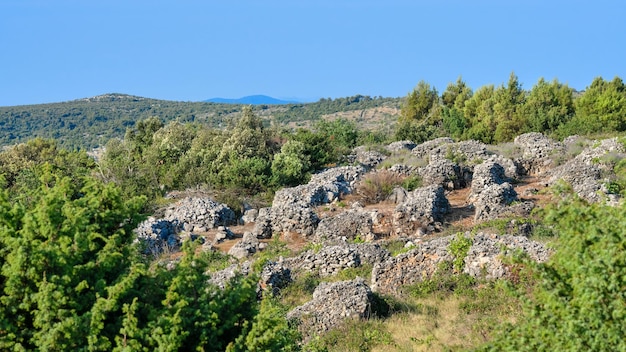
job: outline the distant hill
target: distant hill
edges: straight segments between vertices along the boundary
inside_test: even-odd
[[[205,100],[204,102],[220,103],[227,104],[233,104],[256,105],[280,105],[295,104],[300,102],[294,101],[287,101],[278,99],[264,95],[253,95],[251,96],[247,96],[240,98],[236,99],[218,98],[214,98]]]
[[[92,97],[57,103],[0,107],[0,147],[23,142],[38,137],[55,139],[62,147],[88,149],[105,145],[112,138],[123,138],[127,128],[134,128],[135,122],[154,116],[166,123],[174,120],[182,123],[189,122],[197,123],[211,128],[224,129],[233,124],[241,115],[242,108],[251,102],[238,104],[230,103],[166,101],[117,93],[110,93]],[[320,99],[319,102],[275,105],[266,103],[254,106],[254,113],[266,121],[272,121],[292,128],[309,127],[322,118],[326,119],[343,118],[353,120],[363,127],[379,130],[381,125],[389,127],[397,120],[401,98],[374,98],[367,96],[358,95],[350,97],[333,99]]]

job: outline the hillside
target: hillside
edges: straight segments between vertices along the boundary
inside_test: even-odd
[[[0,107],[0,146],[12,145],[37,137],[56,139],[61,146],[69,148],[84,148],[89,149],[103,145],[112,138],[122,138],[127,128],[133,128],[136,122],[154,116],[165,122],[176,120],[180,122],[195,122],[211,128],[224,129],[240,116],[243,105],[219,103],[167,101],[114,93],[93,97],[58,103],[4,107]],[[388,106],[399,108],[401,98],[373,98],[362,96],[355,96],[350,98],[324,99],[314,103],[281,105],[277,106],[259,105],[254,107],[255,113],[267,121],[274,120],[281,124],[296,126],[310,126],[312,122],[320,119],[322,115]],[[398,117],[392,115],[393,122]]]

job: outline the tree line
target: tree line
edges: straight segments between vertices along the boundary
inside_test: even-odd
[[[488,143],[498,143],[511,141],[515,136],[528,132],[541,132],[561,139],[567,136],[579,134],[584,135],[620,132],[626,131],[626,87],[621,78],[617,77],[610,81],[598,77],[582,92],[577,92],[567,85],[556,80],[549,82],[542,78],[528,91],[523,90],[517,76],[512,72],[507,83],[499,86],[487,85],[474,91],[460,78],[455,82],[449,84],[441,95],[425,81],[420,81],[414,90],[407,95],[395,134],[395,139],[409,139],[419,143],[436,137],[449,136],[458,139],[473,139]]]

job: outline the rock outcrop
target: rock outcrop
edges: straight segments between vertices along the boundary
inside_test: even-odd
[[[442,138],[437,138],[420,144],[414,147],[411,151],[411,153],[419,158],[428,158],[433,150],[441,146],[454,143],[454,139],[447,137],[440,137]]]
[[[436,185],[440,185],[446,190],[450,190],[464,188],[466,184],[465,180],[460,167],[455,163],[446,159],[435,159],[426,166],[419,169],[419,174],[422,179],[423,186]]]
[[[246,258],[252,255],[258,251],[260,242],[255,235],[250,232],[245,232],[242,239],[233,245],[229,251],[228,254],[238,259]]]
[[[407,193],[407,199],[402,203],[397,205],[392,217],[392,222],[395,234],[401,236],[417,236],[425,234],[439,228],[443,219],[443,215],[449,211],[450,205],[445,196],[443,187],[436,185],[432,185],[416,189],[417,190]]]
[[[626,150],[622,144],[618,142],[616,138],[612,138],[595,142],[571,160],[560,166],[552,170],[549,174],[548,184],[553,185],[560,180],[564,181],[571,185],[575,193],[582,198],[590,202],[599,202],[607,200],[610,204],[614,204],[618,202],[620,198],[618,194],[612,194],[608,189],[606,185],[609,181],[610,175],[613,174],[614,160],[618,160],[623,159]]]
[[[412,141],[408,140],[402,140],[404,141],[399,141],[393,142],[386,146],[386,149],[391,152],[398,152],[404,150],[412,151],[414,148],[418,145]]]
[[[186,232],[204,232],[210,229],[216,228],[219,226],[228,226],[236,223],[237,221],[234,211],[229,208],[224,204],[216,202],[210,198],[200,197],[187,197],[169,206],[165,211],[164,219],[171,221],[178,221]]]
[[[372,213],[358,209],[353,209],[338,214],[334,216],[322,219],[319,223],[312,240],[316,242],[321,242],[339,240],[354,240],[359,237],[362,240],[372,240],[374,235],[372,231],[373,223]]]
[[[454,237],[448,236],[429,241],[418,243],[415,248],[406,253],[388,259],[375,265],[372,272],[372,290],[381,293],[398,293],[404,286],[412,284],[431,278],[439,269],[441,263],[445,261],[451,261],[455,258],[448,248]],[[509,254],[511,250],[518,249],[526,253],[534,260],[541,262],[547,260],[550,254],[549,250],[539,242],[532,241],[522,236],[498,236],[479,233],[472,238],[472,243],[464,260],[465,265],[463,271],[471,276],[492,279],[501,278],[509,274],[509,268],[502,262],[502,256]],[[470,237],[470,233],[466,233],[465,237]]]
[[[296,232],[310,237],[315,231],[320,219],[314,211],[314,207],[319,205],[333,202],[343,195],[352,193],[354,184],[365,171],[363,167],[346,166],[331,169],[313,176],[308,184],[289,188],[284,188],[276,192],[271,208],[260,209],[253,233],[259,237],[264,238],[271,237],[273,233]]]
[[[479,233],[472,237],[473,242],[465,258],[463,272],[472,276],[484,278],[489,280],[502,278],[511,274],[509,267],[502,262],[503,256],[511,255],[513,250],[520,250],[527,254],[533,260],[539,262],[543,262],[547,260],[551,253],[544,245],[538,242],[530,240],[526,237],[522,236],[498,236]],[[468,238],[470,233],[465,233]]]
[[[551,139],[540,133],[534,132],[519,135],[514,139],[514,143],[522,148],[522,157],[518,160],[524,174],[532,175],[541,174],[555,167],[557,158],[565,153],[565,149],[564,145]]]
[[[355,268],[365,264],[373,265],[386,259],[390,256],[389,252],[377,244],[371,244],[365,243],[355,244],[340,243],[323,247],[319,251],[309,250],[295,257],[287,258],[283,259],[283,265],[291,270],[293,276],[297,276],[303,273],[315,273],[322,277],[332,276],[345,269],[350,268]]]
[[[517,194],[512,186],[508,181],[504,168],[500,165],[491,159],[474,167],[474,172],[469,200],[476,207],[475,216],[475,220],[487,220],[495,218],[508,211],[507,207],[513,202],[517,200]]]
[[[371,290],[365,283],[363,279],[358,278],[354,280],[331,283],[322,283],[315,289],[312,300],[294,309],[287,314],[287,319],[293,321],[297,322],[299,331],[302,333],[305,343],[312,337],[324,332],[328,331],[350,319],[361,319],[369,317],[372,304],[372,294]]]
[[[151,217],[138,225],[138,226],[134,231],[137,236],[137,240],[141,242],[146,254],[150,254],[157,255],[165,251],[176,250],[178,249],[180,242],[179,234],[182,230],[182,225],[176,220],[172,221]]]

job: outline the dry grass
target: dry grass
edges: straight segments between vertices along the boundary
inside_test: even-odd
[[[492,287],[478,287],[474,296],[466,294],[461,295],[451,294],[442,296],[432,295],[418,299],[409,299],[409,304],[416,308],[405,312],[397,313],[383,321],[382,327],[390,336],[390,342],[376,345],[371,351],[454,351],[474,348],[492,339],[496,328],[502,322],[514,322],[516,317],[521,311],[521,305],[517,300]]]
[[[384,201],[391,193],[395,187],[401,185],[404,178],[395,173],[384,170],[379,171],[367,174],[359,183],[356,188],[356,192],[366,204],[375,204]]]

